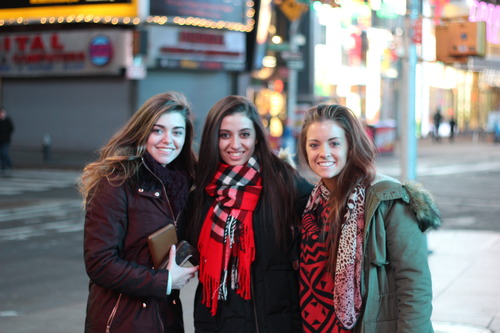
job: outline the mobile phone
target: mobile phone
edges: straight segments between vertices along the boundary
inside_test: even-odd
[[[200,265],[199,264],[199,254],[196,248],[195,248],[186,241],[184,240],[177,244],[176,255],[176,261],[179,266],[181,266],[185,265],[188,261],[194,266]]]
[[[184,266],[188,261],[194,266],[199,265],[199,254],[196,248],[189,244],[187,241],[183,240],[176,245],[176,262],[178,266]],[[160,268],[165,270],[167,266],[169,261],[168,255],[167,257],[159,267]]]

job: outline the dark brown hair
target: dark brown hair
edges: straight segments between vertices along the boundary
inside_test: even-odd
[[[255,156],[259,162],[263,188],[257,211],[262,211],[273,219],[276,243],[280,245],[285,245],[291,232],[291,226],[297,225],[298,221],[294,210],[295,198],[294,176],[296,172],[290,165],[279,159],[272,150],[267,132],[255,105],[247,97],[232,95],[219,100],[210,110],[206,118],[201,140],[199,152],[199,163],[197,167],[193,197],[194,203],[198,208],[193,209],[193,214],[190,225],[190,237],[193,242],[197,242],[198,236],[205,217],[203,209],[200,209],[208,199],[205,193],[205,188],[212,180],[219,166],[221,159],[219,148],[219,133],[222,120],[227,116],[237,113],[242,113],[252,121],[256,134]],[[277,202],[277,198],[282,199]]]

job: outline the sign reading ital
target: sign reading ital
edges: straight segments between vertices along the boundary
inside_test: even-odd
[[[95,30],[69,31],[52,31],[21,33],[0,33],[0,76],[8,77],[29,76],[72,75],[115,75],[120,74],[122,69],[127,66],[127,47],[131,42],[131,31],[102,30],[96,29]]]

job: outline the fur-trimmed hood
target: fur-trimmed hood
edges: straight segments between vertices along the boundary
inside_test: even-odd
[[[289,148],[280,148],[278,152],[276,154],[280,159],[286,162],[295,169],[297,168],[296,164],[294,160],[295,154],[293,154],[287,149]]]
[[[430,228],[435,230],[441,226],[441,219],[439,210],[430,192],[423,188],[422,184],[414,181],[407,181],[402,184],[397,180],[391,177],[378,173],[371,185],[375,196],[379,200],[370,200],[368,208],[376,206],[382,201],[400,199],[409,204],[415,214],[420,229],[424,231]]]
[[[441,221],[440,212],[434,201],[431,193],[423,188],[422,184],[414,181],[408,181],[403,184],[403,186],[407,191],[410,196],[410,205],[415,214],[421,230],[424,231],[429,228],[436,229],[441,226]]]

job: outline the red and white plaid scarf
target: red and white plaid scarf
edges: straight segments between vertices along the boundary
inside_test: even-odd
[[[228,273],[230,275],[231,286],[243,299],[250,299],[250,267],[255,258],[255,249],[253,227],[253,213],[258,202],[262,188],[258,162],[252,157],[245,166],[231,166],[221,163],[212,181],[205,189],[208,194],[215,197],[212,207],[206,217],[201,230],[198,246],[200,253],[200,262],[199,279],[203,286],[203,304],[210,308],[213,316],[217,311],[217,304],[219,299],[225,300],[227,296]]]

